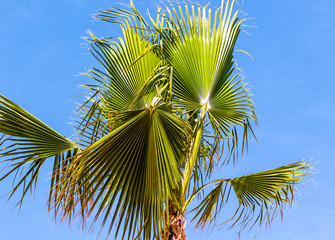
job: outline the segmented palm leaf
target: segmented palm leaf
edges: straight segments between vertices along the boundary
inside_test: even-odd
[[[243,128],[245,133],[248,133],[251,126],[248,119],[257,121],[252,101],[249,93],[241,79],[238,69],[234,64],[234,47],[239,34],[242,20],[237,17],[238,11],[234,12],[234,1],[228,1],[224,6],[222,1],[222,5],[212,16],[212,12],[210,8],[185,4],[185,12],[180,5],[178,5],[179,11],[173,6],[167,9],[167,14],[166,18],[170,23],[169,29],[171,33],[172,37],[162,30],[162,34],[166,33],[165,46],[165,52],[167,60],[173,69],[173,79],[172,88],[175,100],[180,106],[190,111],[199,110],[206,105],[205,113],[211,124],[211,127],[215,134],[216,138],[222,139],[228,147],[228,153],[235,149],[237,145],[236,141],[237,135],[235,127],[239,125]],[[246,139],[243,139],[243,146],[248,144]]]
[[[81,208],[87,208],[88,216],[94,213],[96,221],[103,214],[103,225],[110,220],[110,230],[116,224],[116,236],[122,228],[122,240],[128,232],[128,239],[133,239],[139,228],[143,227],[143,239],[149,239],[153,236],[159,236],[162,225],[162,215],[168,203],[172,190],[178,187],[180,180],[180,162],[187,148],[187,124],[182,120],[176,117],[171,111],[171,106],[158,103],[147,108],[121,112],[117,115],[118,121],[123,123],[83,151],[72,165],[76,165],[73,171],[69,171],[69,175],[64,177],[64,182],[71,178],[73,182],[63,188],[58,189],[59,195],[59,203],[69,202],[70,206],[61,207],[65,209],[64,217],[75,208],[76,202],[82,204]],[[89,194],[80,194],[81,189],[89,190]]]
[[[242,231],[247,225],[251,225],[251,229],[257,222],[261,226],[263,222],[269,226],[279,212],[283,217],[283,206],[293,206],[297,185],[302,184],[305,177],[311,174],[309,163],[301,161],[295,163],[270,170],[243,176],[231,179],[221,179],[213,181],[212,183],[217,183],[216,187],[203,199],[199,206],[194,209],[196,213],[193,220],[197,220],[197,224],[203,227],[207,224],[213,222],[222,208],[228,200],[231,192],[231,188],[233,188],[238,199],[239,205],[233,217],[223,224],[230,224],[230,228],[239,223]],[[205,187],[211,184],[211,182],[197,191],[188,202],[190,202],[197,193]]]
[[[91,69],[87,74],[94,79],[97,80],[100,85],[98,96],[102,105],[103,112],[107,114],[112,111],[132,109],[140,108],[151,103],[153,96],[149,94],[155,91],[155,86],[164,84],[164,72],[167,70],[159,56],[152,51],[152,45],[143,38],[142,34],[136,26],[136,21],[129,21],[124,22],[121,26],[123,37],[118,39],[118,42],[98,39],[91,34],[91,52],[102,65],[105,71],[105,73],[95,68]]]
[[[7,146],[0,150],[1,156],[6,158],[5,161],[9,163],[8,171],[0,180],[1,180],[15,173],[19,175],[17,182],[13,187],[10,197],[21,187],[23,188],[22,196],[20,202],[21,203],[27,192],[35,186],[39,171],[46,159],[55,156],[54,165],[57,166],[64,159],[63,154],[72,155],[74,149],[78,149],[77,145],[74,142],[63,136],[35,117],[25,110],[2,95],[0,95],[0,132],[5,134],[9,137],[1,142],[0,146],[8,142]]]

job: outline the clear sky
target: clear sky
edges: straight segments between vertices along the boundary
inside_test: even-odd
[[[300,188],[301,196],[297,197],[296,207],[285,211],[283,222],[275,221],[271,229],[261,231],[256,239],[263,240],[312,240],[319,239],[328,240],[335,239],[334,227],[335,223],[335,177],[335,145],[333,137],[335,133],[334,93],[335,87],[335,21],[334,16],[335,0],[292,0],[288,1],[268,0],[244,0],[243,10],[251,19],[246,24],[257,27],[245,27],[249,35],[243,32],[236,48],[252,53],[255,63],[246,54],[236,53],[239,64],[244,70],[251,88],[258,113],[260,128],[258,132],[259,145],[251,144],[248,155],[240,159],[234,173],[223,169],[217,176],[233,177],[277,167],[303,159],[312,160],[318,173],[312,177],[314,181]],[[22,0],[8,1],[2,0],[0,10],[0,93],[17,103],[65,136],[72,136],[72,128],[68,123],[73,115],[74,102],[67,101],[82,92],[76,89],[79,84],[87,82],[88,78],[75,76],[92,65],[97,65],[84,46],[85,42],[82,38],[89,29],[98,36],[114,36],[119,33],[117,27],[109,24],[93,22],[90,16],[96,10],[115,5],[114,1],[108,0],[43,0]],[[6,202],[6,198],[0,199],[0,240],[48,240],[97,239],[97,230],[92,235],[81,231],[76,224],[69,229],[66,223],[56,225],[51,216],[47,214],[45,197],[48,188],[51,164],[42,169],[35,199],[27,198],[18,216],[18,209],[12,210],[15,201]],[[194,232],[191,226],[187,228],[188,239],[234,239],[237,230],[221,231],[215,229],[209,233]],[[0,196],[9,191],[11,182],[7,180],[0,183]],[[133,0],[142,11],[149,7],[144,0]],[[246,240],[252,239],[253,235],[245,233],[241,239]]]

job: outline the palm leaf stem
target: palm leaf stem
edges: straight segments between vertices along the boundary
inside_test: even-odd
[[[206,111],[207,113],[207,103],[206,103],[202,106],[200,114],[200,120],[197,128],[196,131],[192,153],[190,158],[186,163],[185,170],[183,175],[182,188],[182,193],[181,198],[182,204],[180,205],[183,205],[186,198],[186,195],[187,191],[191,178],[192,173],[198,154],[200,146],[203,131],[203,127]]]

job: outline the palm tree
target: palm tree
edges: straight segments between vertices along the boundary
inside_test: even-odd
[[[35,186],[41,166],[50,158],[54,159],[48,203],[48,209],[61,219],[71,220],[78,217],[86,224],[89,217],[93,217],[93,223],[102,218],[102,226],[109,223],[109,233],[115,226],[115,235],[125,239],[186,239],[185,230],[186,214],[194,211],[191,215],[197,227],[203,227],[214,222],[221,209],[233,193],[237,196],[239,204],[234,215],[224,223],[228,227],[239,225],[241,230],[263,223],[269,225],[278,212],[282,213],[284,206],[293,204],[295,188],[310,171],[310,164],[302,161],[274,169],[230,179],[212,179],[213,172],[219,166],[234,163],[239,151],[247,150],[250,138],[255,138],[252,126],[257,125],[256,112],[248,90],[234,59],[234,47],[244,20],[239,18],[233,1],[222,2],[221,7],[215,10],[191,3],[183,4],[179,2],[158,8],[155,16],[149,14],[147,20],[137,11],[132,2],[130,11],[116,8],[99,12],[95,18],[120,25],[123,36],[119,38],[97,38],[92,33],[88,39],[91,52],[104,69],[91,68],[87,73],[96,83],[82,86],[88,90],[88,99],[78,108],[75,122],[76,138],[72,140],[63,136],[5,97],[0,94],[0,130],[4,135],[1,144],[6,147],[0,151],[10,164],[1,180],[16,173],[20,175],[9,196],[22,189],[21,205],[26,193]],[[190,203],[196,199],[201,199],[194,209],[189,209]],[[207,186],[212,186],[212,191],[207,190]]]

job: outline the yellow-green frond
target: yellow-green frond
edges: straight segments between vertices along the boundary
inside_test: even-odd
[[[293,206],[296,192],[296,186],[304,182],[304,177],[311,174],[311,168],[310,164],[303,161],[301,161],[270,170],[230,179],[215,180],[213,183],[217,183],[216,187],[203,199],[199,206],[194,209],[196,213],[193,220],[197,220],[197,224],[203,226],[214,221],[221,208],[225,205],[231,195],[230,194],[234,191],[240,204],[235,213],[224,225],[230,225],[230,227],[237,225],[241,226],[241,231],[248,225],[254,226],[258,223],[260,225],[265,224],[270,225],[273,219],[278,213],[283,214],[283,206]],[[197,194],[201,189],[194,193]]]
[[[110,230],[115,223],[117,235],[121,229],[123,239],[128,233],[128,240],[136,234],[138,229],[146,225],[143,229],[144,239],[150,238],[152,234],[159,236],[162,225],[162,215],[167,206],[172,190],[177,188],[180,183],[181,176],[180,167],[180,161],[186,153],[188,141],[188,124],[171,113],[171,106],[161,103],[157,103],[146,108],[119,113],[117,117],[122,124],[81,152],[76,160],[72,162],[73,169],[69,169],[68,175],[63,176],[65,182],[71,179],[69,185],[57,188],[58,200],[55,198],[55,207],[63,208],[65,217],[71,213],[76,204],[80,204],[82,210],[87,208],[88,216],[95,215],[95,220],[102,216],[103,224],[110,222]]]
[[[5,140],[0,142],[0,146],[7,146],[0,150],[0,157],[4,157],[9,166],[4,168],[8,171],[0,180],[12,175],[18,174],[17,180],[11,192],[10,197],[21,187],[23,188],[22,196],[20,202],[21,203],[26,193],[34,188],[38,177],[39,171],[46,160],[51,157],[55,157],[55,163],[64,159],[63,155],[71,154],[74,149],[78,149],[77,145],[74,142],[63,136],[22,108],[2,95],[0,95],[0,133],[6,134]]]

